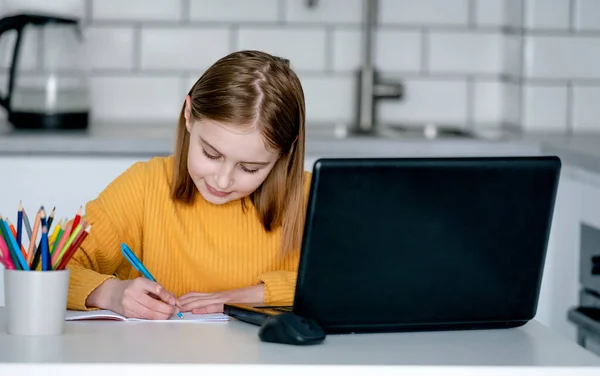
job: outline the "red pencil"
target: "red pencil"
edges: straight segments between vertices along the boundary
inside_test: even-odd
[[[82,206],[80,206],[78,210],[74,219],[73,224],[71,228],[74,230],[77,226],[79,223],[81,219],[82,211]]]

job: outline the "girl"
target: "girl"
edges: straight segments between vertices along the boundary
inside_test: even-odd
[[[129,317],[166,320],[179,310],[195,313],[222,312],[225,302],[254,303],[292,302],[304,220],[306,197],[310,183],[310,174],[304,171],[305,114],[304,94],[300,82],[286,60],[259,51],[240,51],[221,58],[202,75],[187,95],[180,114],[174,154],[168,157],[156,157],[133,165],[105,188],[100,195],[86,205],[86,220],[94,227],[68,266],[71,273],[67,308],[77,310],[108,309]],[[128,245],[156,279],[156,283],[142,277],[121,254],[121,242]]]

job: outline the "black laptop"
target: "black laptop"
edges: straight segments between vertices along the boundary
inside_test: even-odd
[[[535,316],[561,165],[560,159],[553,156],[527,156],[521,157],[418,158],[368,159],[319,159],[314,166],[294,301],[275,305],[225,304],[225,313],[239,320],[260,325],[270,316],[289,311],[316,321],[326,333],[378,332],[508,328],[521,326]]]

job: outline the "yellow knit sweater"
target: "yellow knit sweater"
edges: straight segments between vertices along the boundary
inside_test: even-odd
[[[134,164],[104,189],[98,197],[86,205],[85,218],[92,226],[90,233],[68,265],[71,274],[68,298],[68,309],[87,310],[86,299],[93,290],[108,278],[131,279],[142,276],[122,257],[120,243],[125,242],[153,275],[159,283],[177,296],[190,292],[214,292],[251,286],[263,282],[265,303],[280,302],[292,302],[299,258],[299,250],[283,258],[279,255],[280,231],[265,232],[252,206],[243,213],[240,199],[223,205],[214,205],[204,200],[200,195],[193,205],[176,204],[170,197],[170,186],[173,170],[173,156],[153,158],[146,162],[139,162]],[[305,191],[307,195],[310,182],[310,173],[305,172]]]

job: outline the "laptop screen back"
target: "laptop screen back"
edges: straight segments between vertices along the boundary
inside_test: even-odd
[[[294,305],[295,313],[313,318],[326,328],[383,329],[387,326],[418,325],[422,329],[430,325],[529,320],[535,316],[560,169],[560,160],[555,157],[499,157],[491,158],[383,159],[323,159],[315,163]]]

